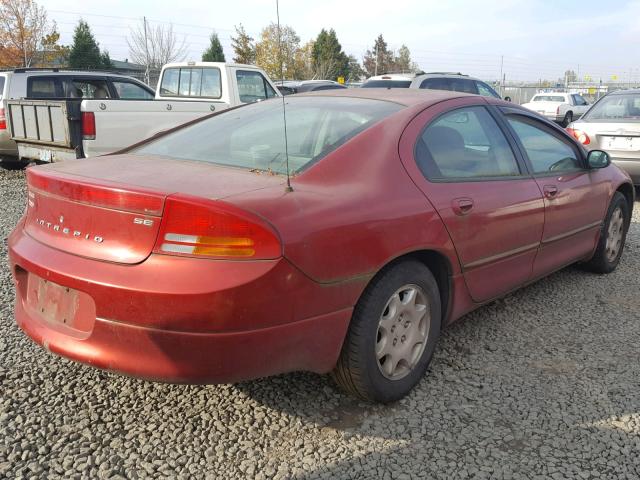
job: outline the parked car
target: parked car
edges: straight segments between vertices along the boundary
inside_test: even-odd
[[[629,173],[635,185],[640,185],[640,89],[615,91],[603,97],[578,121],[572,123],[566,130],[572,135],[588,150],[599,149],[606,151],[612,157],[612,161]]]
[[[167,64],[162,69],[154,101],[142,101],[105,96],[95,97],[91,99],[57,100],[12,100],[8,102],[9,123],[12,129],[12,137],[18,144],[20,158],[48,162],[96,156],[117,151],[157,134],[212,112],[279,96],[276,88],[264,71],[252,65],[230,64],[215,62],[184,62]]]
[[[282,95],[287,95],[315,91],[337,89],[343,89],[347,87],[337,82],[329,80],[304,80],[306,81],[293,82],[289,81],[285,82],[278,82],[276,86]]]
[[[101,161],[70,161],[27,169],[28,207],[7,242],[16,295],[16,322],[27,335],[51,352],[97,367],[155,380],[198,383],[234,382],[296,370],[331,373],[342,388],[364,399],[388,403],[407,394],[425,373],[442,328],[479,306],[577,261],[594,272],[609,273],[618,266],[632,212],[634,192],[630,179],[600,150],[587,151],[561,128],[525,109],[496,99],[460,93],[344,89],[291,96],[286,105],[288,147],[284,148],[282,102],[266,101],[206,117]]]
[[[414,77],[415,79],[415,74],[395,74],[391,73],[381,75],[373,76],[366,80],[359,88],[409,88]]]
[[[76,71],[55,69],[43,69],[22,68],[11,71],[0,72],[0,156],[4,164],[10,166],[17,166],[18,160],[18,148],[16,143],[11,137],[11,133],[7,126],[7,101],[21,99],[33,100],[92,99],[152,100],[155,94],[154,90],[142,82],[127,76],[103,72]]]
[[[442,90],[454,91],[475,94],[495,98],[500,98],[500,95],[490,86],[486,83],[478,79],[459,73],[433,72],[431,73],[426,73],[416,76],[411,83],[410,88]]]
[[[542,93],[534,95],[530,102],[524,103],[522,106],[531,110],[535,111],[549,119],[566,127],[575,119],[579,118],[590,108],[588,103],[580,94],[574,94],[558,92]]]

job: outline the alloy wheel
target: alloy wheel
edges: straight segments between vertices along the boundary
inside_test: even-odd
[[[615,261],[622,245],[623,232],[624,226],[624,219],[621,207],[617,207],[612,214],[609,223],[605,248],[606,259],[610,262]]]

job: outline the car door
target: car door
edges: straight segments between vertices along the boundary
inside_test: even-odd
[[[534,179],[529,175],[517,149],[509,142],[494,116],[495,112],[482,97],[468,97],[443,102],[429,108],[416,117],[402,135],[400,151],[403,163],[418,186],[439,214],[454,244],[468,289],[474,301],[483,302],[501,295],[526,282],[531,276],[533,263],[542,235],[544,216],[544,205],[541,193]]]
[[[560,129],[522,111],[505,108],[505,119],[520,148],[540,190],[544,196],[545,212],[544,229],[540,249],[534,264],[534,276],[539,277],[590,255],[595,246],[607,204],[608,190],[606,178],[596,171],[586,168],[586,155],[580,147]]]

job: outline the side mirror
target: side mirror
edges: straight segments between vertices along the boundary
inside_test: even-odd
[[[593,169],[597,169],[604,168],[610,165],[611,161],[610,157],[608,153],[600,150],[592,150],[588,152],[587,160],[589,168]]]
[[[509,96],[505,96],[504,99],[505,101],[510,102],[512,101],[511,97]]]

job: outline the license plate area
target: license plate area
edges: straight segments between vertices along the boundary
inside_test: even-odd
[[[27,284],[27,294],[24,303],[28,312],[56,330],[75,336],[81,337],[86,336],[92,331],[96,316],[95,303],[88,294],[68,287],[63,286],[29,273]]]
[[[608,149],[622,151],[635,151],[640,150],[640,137],[632,136],[602,136],[602,145],[604,149]]]

